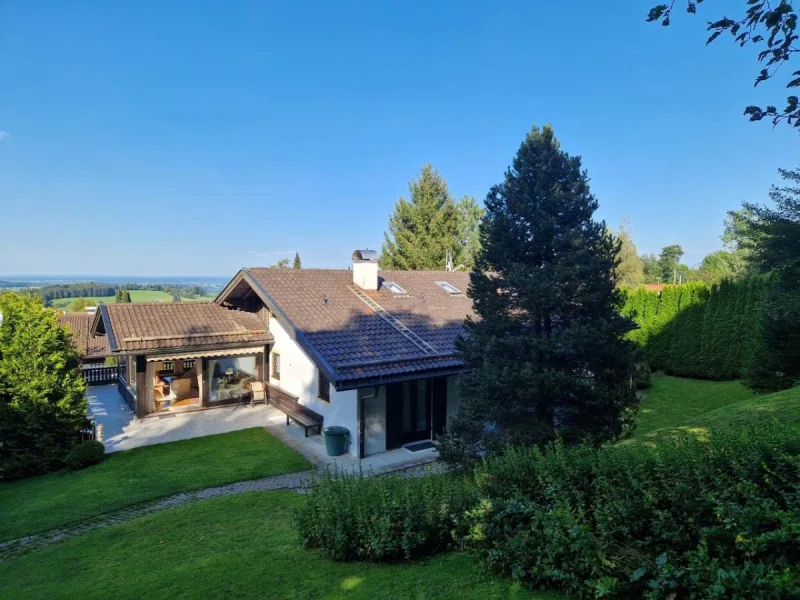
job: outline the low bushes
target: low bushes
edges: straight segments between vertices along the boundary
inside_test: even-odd
[[[295,513],[295,523],[303,543],[307,547],[321,549],[333,558],[341,560],[365,560],[392,561],[429,555],[451,547],[467,532],[458,529],[462,516],[477,503],[476,489],[470,480],[443,474],[436,474],[415,478],[404,478],[397,476],[366,477],[361,474],[349,474],[342,472],[325,472],[315,480],[304,503]]]
[[[68,467],[73,470],[80,470],[99,463],[105,458],[105,447],[100,441],[91,440],[75,446],[71,450],[67,455],[66,462]]]
[[[660,598],[675,593],[679,597],[788,597],[800,594],[800,462],[792,445],[797,436],[771,425],[715,433],[707,443],[686,437],[665,441],[654,449],[632,444],[595,451],[587,447],[513,450],[484,464],[475,474],[482,502],[467,514],[468,541],[492,570],[506,574],[533,588],[556,588],[578,597],[613,596]]]
[[[655,448],[633,443],[596,449],[586,446],[512,449],[479,465],[472,479],[441,475],[411,479],[324,474],[294,516],[304,545],[321,549],[334,559],[383,561],[414,558],[455,547],[473,548],[491,570],[511,577],[531,589],[559,590],[573,597],[700,598],[800,598],[800,448],[795,432],[777,424],[763,423],[713,431],[707,442],[688,435],[661,440]]]

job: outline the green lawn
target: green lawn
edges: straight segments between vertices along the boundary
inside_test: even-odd
[[[800,386],[769,395],[757,395],[738,382],[709,382],[659,375],[653,375],[653,387],[645,392],[641,404],[637,425],[632,440],[637,441],[654,441],[661,437],[687,431],[702,438],[712,429],[724,426],[749,423],[762,418],[770,418],[794,427],[800,435]]]
[[[260,427],[235,432],[146,447],[110,454],[103,463],[81,471],[67,471],[0,484],[0,540],[7,540],[81,521],[101,513],[184,491],[310,469],[310,462]]]
[[[653,386],[644,393],[633,438],[641,440],[651,436],[657,430],[682,426],[708,412],[745,400],[753,399],[756,395],[738,381],[719,382],[694,380],[655,374],[652,379]]]
[[[86,534],[0,564],[0,597],[17,599],[66,597],[85,598],[418,598],[456,599],[559,598],[548,594],[529,594],[508,580],[488,576],[473,557],[460,553],[444,554],[423,563],[388,565],[364,563],[338,563],[300,547],[291,523],[291,510],[303,499],[291,491],[271,491],[218,498],[154,514],[123,525]]]
[[[169,302],[172,300],[172,296],[163,291],[151,290],[131,290],[130,293],[132,302],[150,302],[154,301]],[[51,306],[58,308],[65,309],[69,307],[76,298],[60,298],[51,301]],[[114,296],[104,296],[102,297],[83,297],[96,303],[102,302],[108,304],[116,302]],[[191,299],[186,298],[182,298],[183,301],[191,302],[194,301],[213,301],[217,296],[204,296]]]
[[[291,524],[291,510],[303,499],[291,491],[272,491],[217,498],[153,514],[125,524],[79,536],[0,564],[0,598],[82,597],[87,598],[199,597],[318,598],[449,598],[460,600],[502,598],[560,598],[547,593],[531,594],[508,580],[491,576],[467,553],[448,553],[423,562],[396,564],[338,563],[300,546]],[[306,461],[261,430],[257,429],[119,453],[103,464],[82,472],[52,475],[0,486],[0,539],[15,537],[127,504],[192,488],[306,468]],[[657,375],[642,403],[636,440],[650,440],[677,430],[704,431],[724,423],[752,421],[754,415],[769,415],[800,427],[800,388],[758,397],[736,382],[704,382]]]

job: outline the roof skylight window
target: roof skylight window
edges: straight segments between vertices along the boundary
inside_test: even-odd
[[[383,286],[387,288],[392,292],[397,295],[407,295],[407,291],[395,282],[383,282]]]
[[[445,291],[451,295],[460,295],[461,291],[449,282],[443,281],[436,281],[435,283],[441,288]]]

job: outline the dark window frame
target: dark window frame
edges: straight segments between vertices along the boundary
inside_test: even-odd
[[[274,351],[271,353],[270,366],[270,374],[271,378],[275,379],[280,380],[280,353]]]
[[[325,402],[330,403],[330,382],[323,372],[318,369],[317,380],[318,391],[317,392],[317,398]]]

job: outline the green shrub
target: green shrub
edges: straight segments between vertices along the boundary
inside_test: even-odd
[[[74,446],[67,456],[66,461],[68,467],[74,470],[80,470],[99,463],[105,458],[105,447],[100,441],[91,440]]]
[[[637,390],[649,389],[652,385],[652,373],[649,364],[643,360],[634,364],[634,369],[632,377],[633,378],[632,383]]]
[[[631,444],[594,450],[584,446],[566,448],[557,444],[548,449],[511,449],[503,456],[489,460],[475,472],[482,503],[467,514],[467,543],[477,550],[487,566],[536,589],[556,588],[576,597],[614,596],[660,598],[670,595],[715,598],[796,597],[800,590],[800,462],[793,447],[797,437],[776,425],[760,425],[733,431],[715,432],[707,443],[688,436],[667,440],[654,448]]]
[[[294,522],[305,547],[320,549],[336,560],[363,560],[392,561],[429,555],[453,547],[456,539],[462,539],[466,532],[460,529],[465,512],[477,503],[475,487],[470,480],[445,474],[435,474],[413,478],[394,476],[366,477],[362,474],[325,471],[316,479],[302,506],[295,512]]]
[[[80,359],[69,329],[59,325],[56,312],[43,307],[40,299],[13,292],[0,293],[0,312],[4,316],[0,321],[0,481],[16,479],[63,468],[66,456],[72,447],[81,441],[82,432],[90,425],[86,417],[87,401],[84,394],[86,386],[81,374]]]

